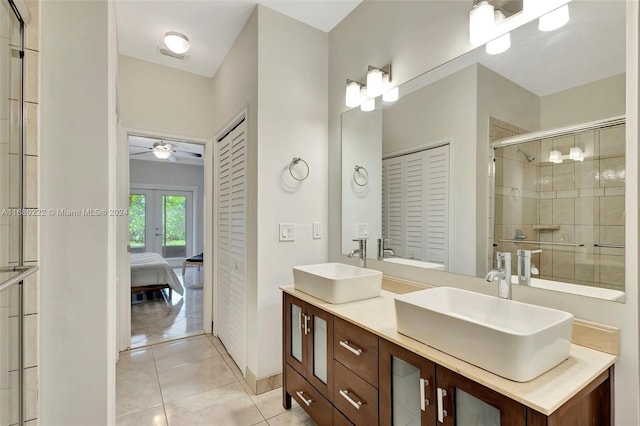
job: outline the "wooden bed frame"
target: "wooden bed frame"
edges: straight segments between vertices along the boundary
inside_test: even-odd
[[[143,286],[131,287],[131,292],[133,293],[143,291],[147,292],[148,291],[152,291],[165,289],[165,288],[169,290],[168,297],[170,301],[172,297],[172,289],[170,285],[168,284],[155,284],[153,285],[147,285]]]

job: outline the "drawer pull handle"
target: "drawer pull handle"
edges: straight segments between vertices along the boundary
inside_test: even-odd
[[[430,402],[428,398],[426,397],[427,389],[430,383],[428,379],[419,378],[420,386],[420,399],[421,409],[422,411],[426,411],[426,407],[429,406]]]
[[[440,423],[444,423],[444,418],[448,415],[447,411],[443,407],[443,398],[447,396],[447,390],[438,387],[437,390],[438,415],[438,420]]]
[[[354,407],[359,410],[363,404],[360,400],[356,401],[352,399],[350,395],[355,395],[347,389],[348,390],[339,390],[340,395],[345,399]]]
[[[308,323],[311,317],[305,314],[304,317],[304,334],[306,335],[311,332],[311,330],[308,325]]]
[[[339,343],[340,345],[351,352],[357,356],[360,356],[363,352],[363,350],[359,348],[355,348],[350,345],[348,340],[342,341],[343,340],[339,341]]]
[[[313,401],[311,398],[307,399],[304,396],[304,391],[297,391],[296,393],[301,400],[308,406],[310,406]]]

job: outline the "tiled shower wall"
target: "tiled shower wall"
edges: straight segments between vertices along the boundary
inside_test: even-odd
[[[494,217],[496,239],[512,239],[516,229],[521,229],[528,239],[536,241],[583,244],[579,247],[570,247],[546,245],[527,245],[531,249],[542,249],[541,253],[533,256],[532,262],[539,266],[539,278],[569,282],[624,291],[625,179],[625,125],[577,133],[572,135],[521,144],[496,150],[496,204]],[[563,163],[555,164],[548,162],[550,150],[558,150],[565,156],[573,146],[581,147],[586,159],[582,162],[565,159]],[[514,251],[524,246],[511,243],[498,243],[498,250]],[[492,128],[509,126],[505,123],[492,120]],[[596,244],[618,245],[623,248],[599,248]],[[518,149],[536,157],[530,163]],[[520,133],[522,129],[516,128],[512,131]]]

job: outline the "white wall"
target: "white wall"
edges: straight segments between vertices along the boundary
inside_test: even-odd
[[[129,170],[131,187],[136,184],[151,185],[170,188],[173,187],[197,187],[197,193],[195,195],[193,207],[195,215],[195,254],[203,252],[204,236],[203,220],[204,212],[204,166],[181,164],[154,161],[136,160],[129,160],[130,167]],[[192,255],[187,252],[187,256]]]
[[[383,114],[378,101],[378,105],[374,111],[364,112],[357,107],[343,114],[342,119],[342,230],[342,253],[346,254],[358,247],[358,243],[351,241],[359,236],[358,224],[368,224],[367,258],[377,258],[377,239],[382,237],[382,225],[381,221],[382,203],[382,164],[381,160],[383,147],[382,135],[383,125]],[[354,181],[354,168],[357,164],[366,168],[369,178],[368,184],[359,187]],[[358,181],[362,184],[363,177],[359,177]]]
[[[109,216],[79,217],[60,217],[46,216],[41,219],[40,233],[41,237],[40,354],[40,425],[103,425],[113,420],[115,344],[112,340],[115,317],[111,304],[116,281],[110,279],[116,271],[110,271]],[[111,118],[113,79],[108,66],[108,37],[112,31],[108,26],[108,2],[46,1],[41,3],[41,177],[40,181],[41,207],[58,209],[109,208],[111,196],[109,163],[113,161]]]
[[[257,153],[258,94],[258,16],[256,8],[241,31],[212,81],[213,112],[210,118],[211,130],[215,136],[224,129],[224,127],[242,111],[246,109],[247,119],[247,216],[246,221],[247,243],[246,247],[247,261],[245,265],[247,324],[247,367],[253,372],[257,371],[258,356],[257,317],[257,255],[258,251],[257,232]],[[212,232],[214,232],[214,257],[216,252],[215,243],[216,215],[214,212],[214,222]],[[213,154],[218,151],[214,140],[212,148]],[[217,199],[217,190],[214,184],[214,200]],[[216,175],[214,158],[214,172],[212,178]]]
[[[542,97],[541,98],[541,129],[555,128],[577,123],[582,123],[625,114],[625,83],[626,77],[624,73],[588,84],[576,87]]]
[[[362,79],[369,64],[381,66],[392,61],[395,82],[401,83],[465,52],[472,47],[467,43],[469,6],[466,2],[430,1],[426,2],[364,2],[330,33],[329,102],[329,165],[330,259],[345,262],[350,261],[340,254],[340,192],[340,115],[344,110],[344,82],[346,78]],[[616,423],[621,425],[636,424],[639,417],[638,352],[638,266],[628,262],[626,268],[627,303],[623,304],[528,288],[514,288],[514,299],[566,310],[578,317],[621,327],[622,353],[616,366],[615,389],[616,398],[615,407]],[[626,86],[627,96],[627,205],[627,259],[635,259],[638,254],[638,152],[638,2],[627,1],[630,13],[627,46],[628,61]],[[369,266],[395,276],[435,285],[452,285],[492,294],[497,294],[496,284],[491,285],[478,278],[391,264],[384,262],[370,261]],[[482,220],[486,220],[486,211],[481,211]]]
[[[258,292],[257,306],[258,334],[257,339],[259,355],[255,374],[258,379],[282,372],[282,295],[278,287],[292,282],[292,266],[326,261],[328,248],[326,232],[327,220],[327,146],[328,38],[327,34],[265,7],[258,5],[258,109],[258,272],[257,276]],[[309,175],[297,191],[289,192],[283,184],[286,174],[285,170],[293,157],[302,157],[309,165]],[[296,237],[294,242],[278,242],[278,224],[283,222],[296,223]],[[324,229],[320,240],[312,240],[312,222],[320,222]]]
[[[139,129],[155,132],[161,135],[168,134],[207,139],[211,138],[211,120],[213,115],[210,78],[182,71],[126,56],[120,54],[118,62],[118,90],[120,110],[120,125],[128,129]]]

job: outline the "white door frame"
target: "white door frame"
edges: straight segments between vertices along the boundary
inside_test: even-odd
[[[213,154],[215,150],[214,140],[148,130],[120,127],[118,133],[118,150],[123,151],[118,169],[124,181],[119,184],[117,190],[117,197],[121,204],[127,199],[127,209],[130,190],[128,152],[128,139],[129,135],[178,140],[203,145],[205,149],[204,158],[204,207],[203,222],[204,248],[203,317],[203,329],[205,333],[212,333],[213,308],[213,233],[209,231],[213,230]],[[116,249],[118,261],[117,272],[119,276],[117,292],[117,308],[118,352],[130,348],[131,336],[130,263],[127,249],[129,228],[129,223],[128,219],[119,222],[117,232],[120,237],[120,244]],[[127,160],[124,162],[125,152]],[[126,244],[124,238],[126,234]]]

